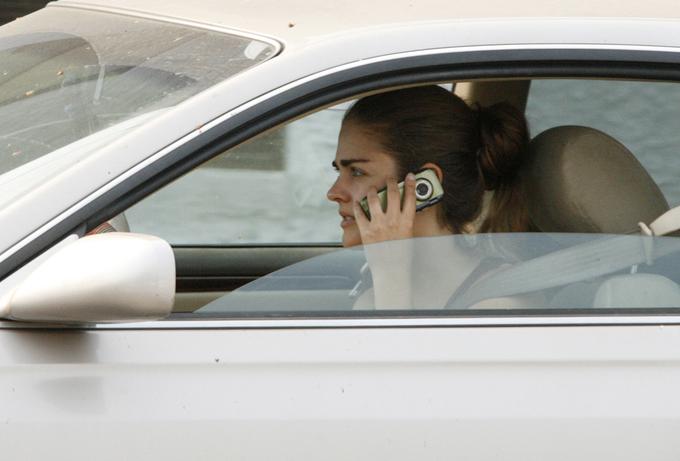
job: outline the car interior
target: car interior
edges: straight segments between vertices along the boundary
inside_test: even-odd
[[[554,127],[532,135],[524,178],[527,202],[532,224],[537,232],[642,235],[671,235],[680,228],[680,222],[657,183],[631,151],[614,137],[593,127],[570,125]],[[272,242],[263,244],[173,244],[177,270],[177,294],[173,312],[179,315],[190,313],[225,294],[286,266],[337,250],[338,242],[298,244]],[[547,308],[603,308],[644,306],[663,307],[680,305],[680,273],[675,277],[667,277],[672,271],[674,248],[655,255],[655,264],[630,264],[631,260],[619,261],[621,266],[603,270],[586,278],[570,265],[574,259],[548,259],[546,264],[564,266],[557,272],[577,280],[570,284],[555,283]],[[451,89],[468,102],[486,106],[502,101],[508,102],[524,112],[527,107],[532,81],[524,79],[457,82]],[[360,272],[363,262],[358,260],[337,269],[337,273],[307,274],[310,286],[297,289],[351,288],[354,283],[346,271]],[[531,284],[521,288],[524,280],[536,269],[523,267],[508,275],[515,285],[528,292]],[[118,230],[126,230],[127,224],[123,215],[109,225]]]

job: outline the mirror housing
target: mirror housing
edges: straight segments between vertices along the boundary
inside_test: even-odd
[[[111,232],[83,237],[59,250],[39,266],[0,302],[0,317],[27,322],[72,323],[108,323],[156,320],[167,316],[173,308],[175,291],[175,263],[173,251],[168,243],[157,237],[142,234]]]

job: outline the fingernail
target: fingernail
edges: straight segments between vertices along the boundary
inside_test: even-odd
[[[407,180],[411,181],[415,180],[415,175],[413,173],[409,172],[406,177]]]

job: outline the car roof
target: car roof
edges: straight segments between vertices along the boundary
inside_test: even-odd
[[[192,2],[184,0],[59,0],[52,5],[69,6],[80,6],[149,16],[170,18],[250,32],[275,38],[289,46],[314,42],[354,30],[363,30],[388,26],[447,21],[507,20],[513,18],[533,19],[544,18],[584,19],[595,18],[615,20],[620,19],[679,19],[680,15],[677,0],[656,0],[624,2],[617,0],[595,0],[587,2],[580,0],[493,0],[462,2],[450,0],[336,0],[332,2],[315,2],[310,5],[308,0],[211,0]]]

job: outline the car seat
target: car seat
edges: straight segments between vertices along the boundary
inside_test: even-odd
[[[577,126],[560,126],[541,133],[530,142],[528,158],[523,178],[531,223],[538,231],[556,233],[590,233],[663,235],[680,227],[678,209],[670,210],[662,192],[644,168],[626,147],[610,136],[593,128]],[[597,308],[620,307],[663,307],[680,306],[680,289],[676,283],[661,275],[639,273],[602,276],[570,284],[556,291],[550,302],[551,307],[593,307]]]
[[[524,173],[524,180],[528,210],[532,224],[541,232],[562,232],[628,234],[639,232],[638,222],[650,223],[667,211],[669,207],[661,191],[645,169],[627,148],[610,136],[592,128],[577,126],[561,126],[544,131],[530,142],[528,159]]]

